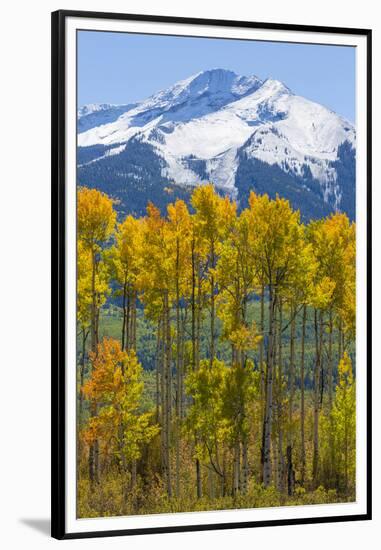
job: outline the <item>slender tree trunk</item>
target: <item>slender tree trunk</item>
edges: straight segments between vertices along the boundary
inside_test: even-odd
[[[304,487],[305,477],[306,456],[305,441],[305,340],[306,322],[307,308],[305,304],[303,307],[302,331],[301,340],[301,483]]]
[[[122,334],[121,343],[122,351],[126,350],[125,349],[126,326],[127,314],[126,309],[127,289],[127,282],[125,277],[123,288],[123,313]]]
[[[264,304],[265,288],[263,283],[261,284],[260,299],[260,329],[262,337],[259,346],[259,360],[260,382],[260,412],[259,414],[260,426],[264,427],[265,405],[266,381],[265,369],[267,368],[264,363],[264,351],[265,331],[264,308]],[[262,439],[262,444],[259,463],[259,478],[260,482],[263,482],[263,454],[264,448]],[[263,439],[263,433],[262,436]]]
[[[176,435],[175,433],[176,441],[176,497],[179,498],[180,494],[180,417],[176,415]]]
[[[184,399],[184,379],[186,374],[185,369],[185,337],[186,317],[186,313],[184,313],[181,324],[181,340],[180,344],[181,348],[180,357],[181,372],[180,381],[180,419],[182,420],[184,417],[184,412],[185,406]]]
[[[191,302],[191,327],[192,349],[192,366],[194,371],[196,364],[196,276],[195,253],[195,244],[193,238],[192,243],[191,255],[192,265],[192,279]]]
[[[92,268],[91,291],[92,295],[91,310],[91,324],[90,328],[91,340],[91,351],[95,354],[97,353],[98,341],[98,331],[97,327],[98,323],[96,293],[95,278],[96,280],[96,256],[94,248],[92,250]],[[96,440],[89,445],[89,476],[91,484],[98,482],[99,451],[98,441]],[[93,417],[97,414],[97,404],[92,400],[90,404],[90,416]]]
[[[329,471],[329,481],[332,482],[334,475],[334,465],[335,457],[333,435],[333,420],[331,412],[332,412],[333,400],[333,354],[332,350],[333,338],[333,312],[331,306],[329,313],[329,323],[328,346],[328,401],[329,421],[330,425],[329,436],[330,458]]]
[[[167,315],[165,293],[163,299],[162,337],[162,358],[161,381],[161,401],[162,399],[161,410],[162,425],[161,436],[162,457],[163,477],[166,485],[167,495],[169,492],[169,444],[169,429],[168,400],[168,370],[167,335],[166,337],[167,329],[167,324],[166,317]]]
[[[293,469],[292,456],[292,448],[290,444],[287,448],[287,478],[288,496],[292,496],[294,494],[295,478],[295,473]]]
[[[80,372],[80,377],[79,400],[79,413],[78,424],[80,424],[82,420],[83,410],[83,400],[84,402],[82,390],[84,383],[84,379],[86,364],[86,343],[88,332],[87,333],[83,327],[82,332],[82,348]]]
[[[210,283],[211,302],[210,323],[210,333],[211,331],[210,337],[211,341],[210,352],[210,363],[212,364],[215,357],[215,318],[216,314],[215,309],[215,281],[214,276],[215,275],[211,274]],[[213,270],[215,267],[216,259],[215,254],[214,243],[213,241],[211,248],[211,266]]]
[[[198,263],[197,294],[196,321],[196,335],[195,358],[195,365],[196,371],[199,367],[200,355],[200,341],[201,327],[202,305],[202,288],[201,267],[199,261]]]
[[[159,318],[157,326],[156,349],[155,359],[156,373],[155,379],[156,381],[156,423],[160,423],[160,333],[160,329],[161,323]]]
[[[200,323],[199,319],[200,315],[200,283],[199,264],[196,260],[195,247],[195,243],[192,239],[192,285],[191,316],[192,352],[192,369],[197,371],[199,363],[199,343],[198,345],[200,330]],[[199,460],[197,457],[195,461],[196,479],[196,491],[198,500],[202,497],[202,488],[201,469]],[[196,271],[197,273],[197,306],[196,303]],[[197,438],[195,441],[195,445],[197,445]]]
[[[96,328],[97,322],[97,316],[96,309],[97,311],[95,282],[96,274],[96,256],[94,248],[92,251],[92,267],[91,290],[92,297],[91,306],[91,325],[90,329],[91,335],[91,349],[95,354],[97,347],[97,332]]]
[[[210,499],[214,499],[215,498],[214,483],[214,477],[213,472],[209,467],[208,472],[208,479],[209,493],[209,497]]]
[[[128,467],[124,450],[123,437],[124,432],[125,428],[123,421],[120,421],[118,431],[118,436],[119,458],[119,467],[121,472],[124,479],[128,471]],[[123,481],[123,496],[124,502],[127,502],[130,494],[130,487],[127,483]]]
[[[290,358],[289,381],[290,394],[289,401],[289,418],[287,458],[287,469],[288,473],[287,477],[288,483],[288,495],[292,497],[294,490],[294,481],[293,458],[293,447],[294,443],[293,424],[293,411],[295,388],[295,325],[296,323],[294,307],[291,307],[291,318],[290,341]]]
[[[136,291],[130,286],[129,290],[128,305],[128,334],[127,343],[128,349],[132,349],[132,350],[136,351],[136,306],[137,298]]]
[[[341,317],[339,321],[338,338],[338,363],[341,359],[343,354],[342,333],[342,322]]]
[[[248,445],[247,438],[245,438],[242,444],[242,472],[243,476],[242,485],[242,490],[243,494],[247,494],[248,486],[249,471],[248,458]]]
[[[167,492],[169,497],[172,497],[172,486],[171,463],[170,451],[171,435],[171,413],[172,403],[171,380],[171,345],[170,322],[170,313],[168,295],[168,291],[165,291],[164,297],[165,301],[164,309],[165,311],[165,320],[166,328],[165,333],[166,337],[165,350],[165,375],[166,397],[166,401],[165,405],[166,411],[166,428],[165,451],[166,472]]]
[[[169,296],[167,291],[166,293],[166,321],[167,325],[166,336],[167,340],[166,344],[167,358],[168,374],[167,378],[168,388],[168,401],[169,421],[172,417],[172,350],[171,327],[170,313]]]
[[[348,430],[349,426],[348,425],[348,419],[346,414],[345,413],[344,426],[344,472],[345,492],[346,496],[348,493],[348,445],[349,447],[348,441],[349,437]],[[344,400],[346,403],[346,390],[344,390],[345,394]]]
[[[331,412],[333,403],[333,359],[332,352],[333,330],[333,315],[332,308],[330,308],[329,315],[329,323],[328,346],[328,394],[329,412]]]
[[[131,318],[131,337],[130,348],[135,351],[136,351],[137,343],[136,323],[137,319],[137,294],[136,290],[132,290],[132,297]]]
[[[314,382],[314,415],[313,438],[313,483],[316,488],[318,481],[319,444],[319,423],[320,401],[321,363],[322,339],[322,333],[323,319],[321,310],[318,317],[318,312],[315,308],[314,319],[315,341],[315,359]]]
[[[279,303],[279,315],[278,338],[278,374],[277,395],[278,437],[278,451],[277,455],[278,461],[278,483],[277,483],[279,492],[283,494],[285,489],[284,485],[285,467],[283,448],[283,369],[282,346],[282,323],[283,325],[282,302],[280,298]],[[275,345],[275,333],[274,335],[274,347]]]
[[[131,464],[131,489],[134,490],[136,486],[137,478],[137,461],[135,460],[133,460]]]
[[[210,336],[211,340],[210,353],[210,363],[212,364],[215,357],[215,303],[214,288],[215,284],[214,281],[214,277],[212,274],[211,279],[211,286],[210,290],[211,294],[211,306],[210,329],[211,333]]]
[[[127,292],[126,297],[127,301],[126,314],[126,321],[125,325],[126,329],[125,344],[125,348],[129,351],[131,343],[130,329],[131,321],[130,322],[131,312],[131,294],[130,289],[128,284],[127,288]]]
[[[86,363],[86,344],[87,332],[83,326],[82,333],[82,349],[80,367],[79,399],[78,414],[76,425],[77,452],[77,482],[80,477],[80,470],[79,466],[82,453],[83,445],[82,440],[79,435],[80,433],[80,428],[82,424],[83,410],[83,403],[84,399],[82,390],[84,382],[84,378]]]
[[[221,493],[222,497],[225,497],[226,495],[226,484],[227,486],[226,479],[226,452],[225,447],[223,447],[222,458],[222,471],[223,475],[221,481]]]
[[[234,453],[233,474],[233,496],[237,496],[239,492],[240,476],[240,444],[241,443],[237,442],[234,447]]]
[[[138,310],[137,305],[138,295],[137,290],[135,290],[134,297],[134,317],[133,336],[133,347],[136,352],[137,349],[137,316]]]
[[[160,385],[161,393],[160,391],[161,402],[160,411],[161,433],[161,461],[164,481],[166,481],[167,477],[166,456],[166,442],[167,438],[166,434],[167,426],[167,419],[166,415],[167,411],[166,400],[166,353],[165,349],[166,341],[166,327],[165,316],[164,299],[163,301],[163,309],[161,323],[161,331],[160,376]]]
[[[198,499],[202,498],[202,486],[201,467],[200,462],[198,458],[196,458],[196,481],[197,497]]]
[[[93,484],[95,481],[95,476],[94,457],[94,451],[95,447],[93,442],[89,446],[89,458],[88,462],[89,474],[90,483]]]
[[[269,288],[269,336],[268,341],[267,364],[266,397],[264,421],[263,426],[262,446],[263,482],[266,488],[271,484],[272,475],[271,454],[271,440],[272,430],[273,408],[273,374],[274,352],[274,322],[276,302],[276,297],[271,282]]]
[[[261,342],[260,340],[259,355],[260,381],[260,421],[263,425],[264,413],[265,391],[265,385],[264,358],[264,286],[263,282],[261,287],[260,304],[260,329],[262,337]]]
[[[94,476],[96,483],[99,483],[100,463],[100,456],[99,441],[100,440],[96,439],[94,445],[94,464],[95,476]],[[95,415],[99,414],[98,413],[98,407],[96,407],[96,411]]]
[[[176,493],[177,499],[180,495],[180,429],[181,407],[182,396],[181,391],[181,363],[180,356],[181,358],[180,348],[181,344],[180,323],[180,302],[179,273],[180,269],[179,260],[179,240],[177,237],[176,256],[176,331]]]
[[[97,439],[91,444],[89,446],[89,478],[91,483],[99,483],[99,443]],[[97,416],[97,403],[93,400],[90,404],[90,413],[91,417]]]

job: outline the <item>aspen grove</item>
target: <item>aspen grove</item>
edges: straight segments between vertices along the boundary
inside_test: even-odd
[[[343,212],[304,224],[286,199],[251,193],[247,205],[238,210],[235,200],[220,196],[211,184],[195,187],[189,206],[180,199],[169,205],[164,216],[154,204],[149,203],[145,217],[118,217],[114,200],[97,190],[79,186],[77,197],[77,463],[78,517],[90,517],[354,501],[355,493],[356,402],[355,397],[355,226]],[[144,359],[150,346],[153,360],[147,367]]]

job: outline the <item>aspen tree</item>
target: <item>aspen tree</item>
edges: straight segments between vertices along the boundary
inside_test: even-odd
[[[209,283],[210,321],[210,348],[209,355],[211,364],[215,356],[216,338],[216,309],[215,304],[216,290],[215,269],[221,241],[229,232],[231,226],[234,221],[236,212],[236,204],[231,202],[228,197],[221,198],[215,191],[213,185],[204,185],[198,187],[193,193],[191,202],[196,211],[195,218],[199,234],[203,239],[206,244],[207,256],[207,275]]]
[[[183,201],[179,200],[168,206],[168,241],[169,253],[172,259],[172,267],[170,276],[173,282],[176,317],[176,356],[175,360],[176,372],[176,416],[175,427],[176,465],[176,496],[179,497],[180,493],[180,424],[183,417],[184,393],[184,348],[183,344],[184,336],[184,320],[185,314],[184,312],[185,302],[184,298],[188,298],[189,283],[191,268],[189,260],[191,247],[190,243],[191,237],[191,227],[189,211],[186,205]]]
[[[112,267],[114,280],[119,284],[119,292],[122,296],[122,304],[123,318],[121,336],[121,340],[122,350],[136,349],[136,337],[134,331],[136,323],[137,278],[141,269],[142,222],[136,219],[132,216],[127,216],[125,220],[117,226],[115,238],[115,244],[110,253],[110,259]]]
[[[96,353],[91,352],[90,356],[93,366],[92,372],[83,389],[84,395],[89,399],[99,404],[98,415],[90,417],[85,437],[90,444],[97,440],[103,445],[111,448],[114,455],[119,460],[125,474],[129,470],[133,488],[135,480],[133,478],[133,465],[140,456],[142,445],[150,441],[158,432],[158,427],[152,423],[153,412],[139,413],[139,406],[143,391],[142,368],[138,362],[134,351],[127,352],[122,350],[119,341],[112,339],[105,339],[99,345]],[[125,489],[125,497],[129,493]]]
[[[271,451],[271,443],[273,416],[273,392],[274,366],[276,358],[275,339],[275,315],[281,290],[293,276],[298,267],[298,256],[302,235],[302,231],[299,221],[299,212],[293,212],[287,200],[277,197],[275,201],[271,201],[267,195],[259,196],[252,192],[249,199],[250,208],[253,219],[253,251],[258,266],[257,270],[263,273],[266,279],[268,291],[268,333],[266,385],[266,398],[263,427],[262,448],[262,460],[263,482],[266,487],[270,485],[272,478]]]
[[[348,493],[349,485],[349,479],[355,480],[355,466],[356,462],[355,458],[356,444],[356,393],[351,361],[347,353],[345,351],[338,367],[338,374],[339,378],[332,410],[333,426],[335,437],[335,445],[338,455],[338,470],[342,475],[344,483],[345,492]]]
[[[91,352],[96,353],[99,340],[99,314],[101,303],[101,299],[97,290],[97,277],[101,268],[102,254],[103,248],[111,236],[115,226],[116,218],[116,214],[113,208],[113,202],[108,196],[94,189],[90,189],[83,187],[79,187],[77,194],[77,236],[78,240],[91,255],[91,322],[90,326],[91,344]],[[93,482],[98,480],[99,455],[98,442],[94,440],[94,444],[90,445],[89,452],[89,470],[90,478]],[[90,407],[92,416],[96,415],[97,406],[96,402],[92,402]]]
[[[169,294],[171,286],[170,277],[170,258],[166,233],[166,221],[161,215],[159,210],[150,202],[147,207],[147,214],[144,224],[142,246],[142,260],[144,268],[139,275],[138,285],[142,292],[142,299],[147,314],[151,320],[159,321],[161,345],[160,400],[161,446],[161,456],[162,468],[168,496],[172,496],[171,440],[172,400],[172,340],[170,320],[170,308],[171,304]]]
[[[83,187],[78,189],[77,198],[77,223],[78,239],[84,248],[90,252],[91,256],[91,292],[92,296],[91,309],[91,348],[93,352],[96,351],[99,338],[98,330],[99,318],[99,305],[97,301],[96,284],[97,269],[101,260],[101,254],[104,246],[110,238],[115,226],[116,218],[116,214],[113,208],[113,202],[108,196],[94,189],[90,189]]]
[[[77,247],[77,321],[81,334],[82,345],[80,367],[79,394],[79,415],[78,424],[82,423],[83,405],[83,394],[82,389],[84,382],[86,363],[86,343],[90,329],[91,309],[92,298],[91,291],[91,253],[84,247],[82,242],[78,240]]]
[[[165,216],[151,203],[144,218],[129,215],[117,225],[111,199],[97,191],[81,188],[78,192],[77,300],[79,408],[78,431],[80,474],[78,481],[81,515],[159,512],[158,503],[177,496],[168,506],[178,509],[214,509],[217,497],[240,506],[262,505],[254,483],[262,481],[281,503],[315,502],[320,489],[309,496],[307,492],[320,486],[337,491],[325,494],[324,499],[352,498],[355,488],[355,381],[350,358],[355,340],[356,292],[356,252],[355,225],[342,213],[304,225],[287,200],[250,194],[249,206],[238,213],[236,202],[218,195],[211,184],[195,188],[189,209],[181,199],[169,204]],[[135,351],[144,359],[145,349],[136,350],[137,333],[145,336],[150,323],[157,334],[148,343],[155,356],[154,372],[145,374],[149,383],[143,393],[143,373]],[[105,315],[118,307],[104,308],[107,298],[120,294],[122,303],[119,340],[100,338],[115,322]],[[296,481],[307,491],[294,491]],[[89,416],[83,399],[89,404]]]
[[[281,323],[281,334],[288,329],[290,343],[289,352],[288,375],[288,416],[286,457],[287,455],[287,491],[289,496],[293,496],[295,485],[294,447],[296,437],[294,415],[296,405],[295,400],[295,390],[297,375],[296,348],[296,328],[300,312],[302,313],[301,358],[300,378],[301,392],[301,411],[300,415],[301,429],[301,450],[302,476],[304,479],[305,459],[305,374],[304,370],[305,366],[305,339],[307,315],[307,306],[310,302],[311,294],[314,290],[313,283],[318,265],[314,257],[311,246],[306,237],[306,229],[302,224],[299,245],[299,251],[293,272],[290,276],[287,283],[282,290],[282,295],[289,312],[288,319],[285,324]]]

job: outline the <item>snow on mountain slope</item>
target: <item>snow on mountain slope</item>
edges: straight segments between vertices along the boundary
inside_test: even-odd
[[[337,158],[339,146],[346,141],[355,146],[355,129],[349,122],[323,106],[291,93],[282,83],[272,80],[268,80],[263,85],[260,90],[228,107],[227,110],[233,110],[234,114],[241,117],[247,121],[261,122],[254,131],[244,149],[247,156],[256,158],[271,165],[277,164],[284,170],[302,177],[306,167],[310,169],[312,176],[322,184],[325,200],[330,195],[337,195],[336,182],[336,173],[332,164]]]
[[[79,120],[82,117],[87,116],[94,113],[98,113],[106,111],[118,106],[119,105],[104,103],[102,104],[89,104],[85,105],[79,109],[78,110],[78,116]]]
[[[90,104],[84,106],[78,110],[78,132],[81,133],[95,127],[113,122],[119,118],[122,114],[135,107],[136,103],[134,104],[119,105],[109,104]]]
[[[154,121],[156,125],[168,122],[184,122],[204,116],[219,109],[225,105],[257,89],[262,83],[256,76],[246,77],[237,76],[234,72],[220,69],[212,69],[212,70],[199,73],[185,80],[179,82],[166,90],[161,91],[128,109],[115,120],[107,124],[101,124],[84,132],[79,133],[78,140],[78,146],[89,146],[101,143],[106,144],[118,143],[130,139],[132,135],[150,128],[149,124]],[[91,105],[90,108],[86,106],[78,113],[81,121],[83,111],[88,109],[94,112],[98,106]],[[108,111],[99,107],[99,111]]]
[[[122,153],[124,149],[123,145],[133,138],[150,145],[164,161],[162,176],[180,185],[194,185],[203,181],[211,181],[223,189],[236,193],[235,178],[240,158],[256,159],[270,166],[276,165],[284,172],[303,179],[308,174],[320,183],[324,200],[339,208],[342,193],[337,177],[336,163],[340,146],[347,141],[355,149],[355,129],[349,122],[323,106],[294,94],[280,81],[269,79],[263,82],[256,77],[244,77],[223,69],[213,69],[195,75],[132,106],[121,106],[121,114],[110,121],[100,118],[101,123],[78,133],[78,147],[103,146],[109,149],[91,162]],[[84,107],[79,113],[79,121],[86,117],[115,112],[116,106],[91,106]]]

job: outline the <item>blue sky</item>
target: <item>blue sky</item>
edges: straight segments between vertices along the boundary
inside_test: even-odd
[[[218,67],[232,70],[241,75],[255,75],[262,79],[273,78],[282,81],[295,93],[325,105],[354,123],[355,117],[355,48],[351,47],[217,39],[140,35],[106,32],[78,31],[78,106],[90,103],[127,103],[146,98],[152,94],[200,71]]]

